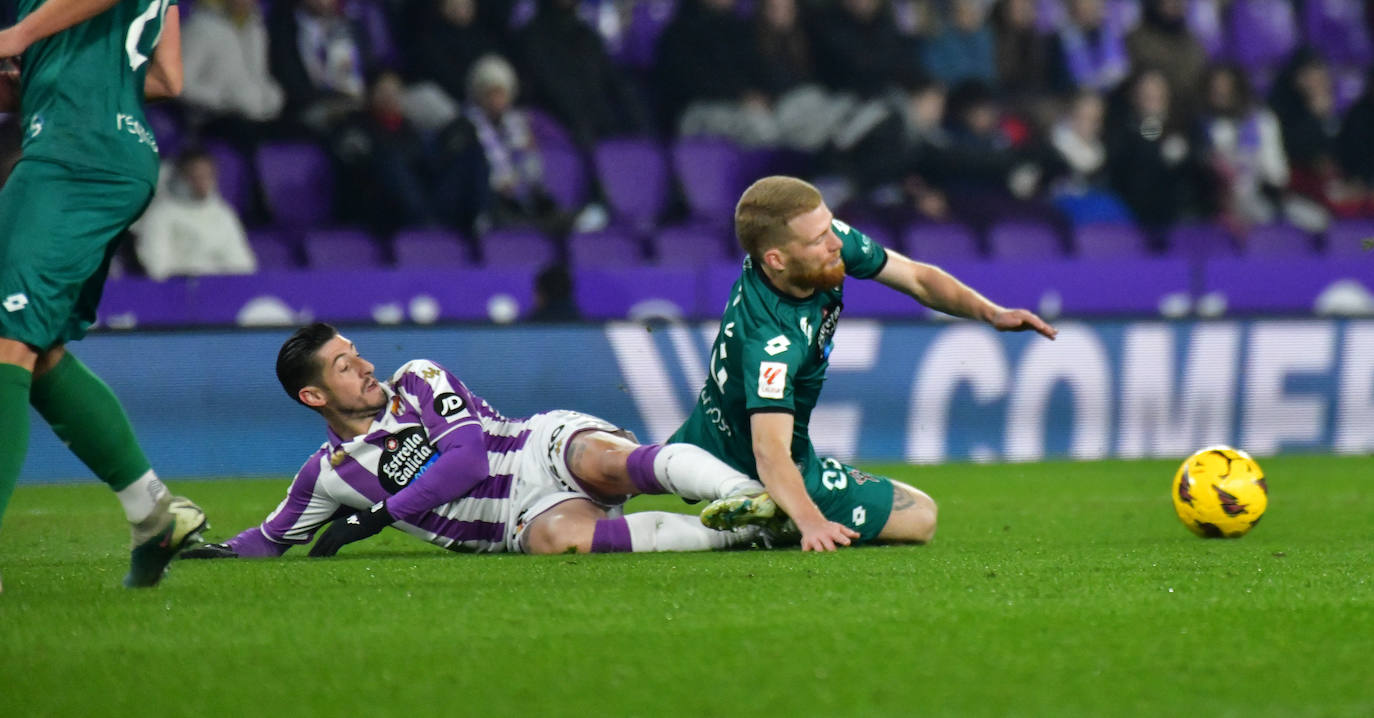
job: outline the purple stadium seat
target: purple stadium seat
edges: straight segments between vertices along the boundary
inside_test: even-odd
[[[968,261],[981,259],[981,254],[975,233],[968,226],[958,223],[921,223],[910,226],[905,232],[902,239],[902,251],[914,259],[926,262],[939,263],[949,261]]]
[[[1077,257],[1088,259],[1143,258],[1148,252],[1146,238],[1138,228],[1129,224],[1103,223],[1092,223],[1076,226],[1074,234],[1074,246]]]
[[[1299,40],[1297,23],[1291,0],[1234,0],[1229,10],[1227,29],[1229,53],[1234,61],[1252,71],[1268,71],[1283,61],[1297,45]]]
[[[576,145],[569,131],[553,116],[541,109],[533,107],[523,107],[529,119],[531,132],[540,151],[545,152],[553,149],[576,150]]]
[[[636,230],[646,230],[652,228],[667,205],[670,195],[671,177],[665,152],[656,141],[643,139],[617,139],[600,142],[594,150],[594,162],[597,174],[615,217]]]
[[[541,149],[545,185],[559,207],[566,210],[576,210],[585,205],[588,198],[589,188],[587,169],[581,153],[571,146],[564,147],[552,146]]]
[[[733,143],[716,138],[691,137],[678,140],[672,150],[675,171],[692,216],[701,220],[725,222],[731,218],[740,195],[750,182],[750,177],[745,174],[745,153]]]
[[[988,243],[991,257],[998,260],[1054,259],[1063,256],[1063,245],[1058,233],[1052,226],[1043,223],[1012,220],[999,223],[990,228],[988,232]]]
[[[1223,55],[1227,45],[1227,40],[1220,11],[1220,2],[1216,0],[1188,0],[1185,12],[1185,21],[1188,29],[1204,48],[1208,58],[1215,61]]]
[[[256,257],[259,271],[290,269],[298,267],[297,250],[295,243],[289,235],[278,231],[261,229],[247,231],[248,241]]]
[[[646,69],[652,64],[655,57],[658,37],[674,16],[677,4],[675,0],[640,0],[633,4],[629,26],[621,51],[616,57],[617,60],[636,68]]]
[[[734,245],[733,251],[727,251],[732,245],[727,245],[726,232],[717,225],[690,224],[667,227],[658,231],[651,240],[657,265],[665,267],[684,268],[699,267],[719,262],[734,261],[743,255],[743,250]]]
[[[632,267],[644,264],[641,244],[634,236],[626,232],[614,229],[571,235],[568,242],[569,262],[574,268],[593,268]]]
[[[251,169],[246,158],[230,144],[221,142],[207,144],[206,150],[213,158],[217,168],[219,189],[221,194],[229,204],[235,208],[241,218],[247,217],[252,207],[253,187],[253,178]]]
[[[1326,253],[1333,256],[1356,257],[1369,261],[1374,250],[1365,250],[1364,242],[1374,241],[1374,220],[1344,220],[1334,222],[1327,231],[1325,245]]]
[[[540,268],[549,264],[556,258],[555,248],[550,239],[543,233],[533,229],[511,228],[490,231],[481,238],[480,243],[484,265],[490,267],[527,267]]]
[[[1315,245],[1312,237],[1306,232],[1290,225],[1281,224],[1254,227],[1243,241],[1246,255],[1252,257],[1280,258],[1285,257],[1304,257],[1314,253]]]
[[[1222,226],[1206,223],[1191,223],[1176,225],[1169,233],[1167,243],[1168,254],[1176,257],[1195,258],[1203,258],[1217,256],[1233,256],[1236,252],[1235,242]]]
[[[162,158],[169,159],[174,158],[182,149],[183,133],[179,118],[174,111],[154,105],[145,108],[145,115],[158,147],[158,151]]]
[[[399,231],[393,239],[393,250],[397,268],[458,268],[470,265],[464,240],[458,233],[441,229],[413,229]]]
[[[1374,47],[1364,15],[1365,9],[1358,0],[1307,0],[1303,5],[1303,28],[1309,45],[1332,63],[1367,67],[1374,59]]]
[[[329,158],[318,145],[308,142],[277,142],[262,144],[257,151],[257,164],[264,197],[276,225],[291,227],[306,227],[327,224],[332,215],[333,175]]]
[[[317,269],[374,269],[384,265],[385,261],[381,245],[372,235],[363,230],[349,229],[322,229],[306,231],[303,237],[303,247],[308,268]]]

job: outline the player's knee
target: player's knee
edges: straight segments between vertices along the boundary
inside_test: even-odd
[[[540,516],[526,529],[529,533],[526,543],[527,553],[544,555],[567,553],[590,553],[594,531],[594,521],[587,521],[584,517],[572,515],[556,510]]]
[[[638,446],[623,438],[603,431],[592,431],[575,436],[568,452],[570,470],[581,480],[594,482],[613,481],[626,475],[628,455]]]
[[[938,506],[930,496],[919,490],[905,485],[895,485],[895,491],[900,492],[895,498],[894,507],[888,521],[879,537],[881,541],[925,544],[934,539],[938,522]]]

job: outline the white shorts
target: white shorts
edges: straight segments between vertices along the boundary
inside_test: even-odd
[[[525,552],[525,528],[537,517],[561,503],[575,499],[589,500],[607,511],[608,516],[619,516],[623,513],[621,503],[607,503],[605,499],[590,496],[573,477],[567,465],[567,449],[573,436],[586,431],[623,432],[620,428],[595,416],[574,411],[558,410],[535,415],[527,421],[529,435],[521,452],[511,491],[511,513],[506,526],[506,551]]]

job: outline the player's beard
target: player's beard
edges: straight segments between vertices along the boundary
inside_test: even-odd
[[[825,291],[839,287],[845,279],[845,265],[842,259],[833,266],[804,269],[795,264],[791,267],[792,283],[797,286],[820,291]]]

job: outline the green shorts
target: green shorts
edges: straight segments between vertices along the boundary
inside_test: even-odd
[[[143,212],[151,199],[153,188],[143,180],[41,159],[20,160],[0,192],[0,337],[21,341],[42,351],[56,344],[81,339],[94,320],[117,239]]]
[[[893,506],[894,487],[890,479],[874,475],[827,457],[810,467],[804,476],[808,493],[829,520],[846,525],[859,533],[861,541],[870,541],[876,538],[886,524]]]

